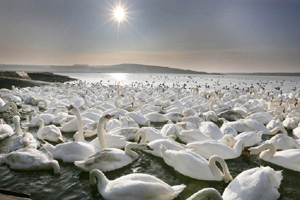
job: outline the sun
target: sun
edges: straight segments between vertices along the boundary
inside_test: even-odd
[[[125,28],[128,25],[133,28],[135,29],[131,23],[130,22],[132,19],[132,13],[138,11],[130,11],[130,8],[131,10],[133,4],[131,5],[127,5],[126,1],[118,0],[113,1],[109,1],[107,0],[109,7],[105,8],[108,12],[107,14],[109,17],[108,19],[98,26],[101,27],[110,22],[116,23],[118,28],[118,32],[119,34],[119,30],[123,27]]]
[[[124,8],[120,7],[116,7],[113,12],[114,19],[119,22],[122,22],[124,19],[125,21],[126,15]]]

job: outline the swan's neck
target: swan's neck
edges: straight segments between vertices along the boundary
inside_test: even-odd
[[[60,172],[60,167],[57,161],[55,159],[52,163],[52,166],[55,174],[59,174]]]
[[[41,130],[44,126],[44,122],[41,118],[39,121],[39,130]]]
[[[147,140],[145,132],[140,130],[136,133],[135,140],[137,143],[140,138],[141,138],[140,142],[141,144],[145,144],[146,142],[146,138]]]
[[[207,199],[205,198],[210,197],[215,200],[223,200],[222,196],[220,194],[216,189],[212,188],[207,188],[203,189],[194,194],[186,200],[192,200],[203,199]]]
[[[16,134],[19,136],[22,136],[23,134],[22,129],[21,131],[20,119],[18,116],[14,121],[14,125],[16,130]]]
[[[244,140],[239,140],[234,146],[234,148],[237,154],[240,155],[241,154],[243,149],[244,149],[245,144]]]
[[[258,147],[253,148],[250,150],[252,154],[256,154],[260,153],[259,157],[262,159],[270,159],[276,152],[275,146],[272,144],[264,144]]]
[[[130,156],[133,160],[136,160],[138,158],[138,154],[136,152],[132,151],[132,147],[133,148],[141,149],[141,145],[133,143],[129,144],[127,144],[125,148],[125,154]]]
[[[206,116],[206,121],[217,122],[218,121],[218,117],[212,114],[210,114]]]
[[[78,137],[77,141],[84,142],[85,142],[85,139],[83,133],[83,124],[82,119],[80,113],[78,109],[74,107],[73,110],[74,108],[74,113],[77,119],[78,123]]]
[[[106,187],[109,182],[109,181],[106,177],[100,170],[94,169],[90,172],[89,178],[90,182],[91,185],[95,185],[97,183],[98,187],[99,192],[100,191],[103,191],[105,187]],[[97,182],[98,181],[98,184]]]
[[[223,178],[226,183],[233,179],[228,169],[228,167],[226,163],[221,157],[217,156],[211,156],[209,160],[209,165],[212,172],[215,177],[223,177]],[[219,162],[222,167],[223,171],[223,174],[221,171],[216,165],[216,162]]]
[[[272,135],[274,135],[281,131],[281,133],[282,131],[284,135],[288,135],[288,134],[284,127],[277,126],[279,127],[276,127],[270,131]]]
[[[106,148],[106,145],[104,135],[104,130],[105,132],[104,128],[105,120],[104,120],[100,118],[98,125],[97,132],[98,138],[101,148],[102,149]]]
[[[114,104],[116,108],[120,108],[121,106],[119,102],[119,101],[122,97],[123,96],[119,96],[119,98],[118,96],[114,102]]]

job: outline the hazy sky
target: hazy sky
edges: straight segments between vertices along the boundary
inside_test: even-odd
[[[28,64],[61,65],[86,64],[93,65],[105,65],[125,63],[135,63],[165,66],[211,72],[256,72],[261,71],[280,72],[300,72],[300,0],[134,0],[120,1],[127,7],[128,23],[122,23],[118,30],[118,23],[113,21],[105,22],[112,17],[111,6],[116,5],[119,1],[106,0],[0,0],[0,64]]]

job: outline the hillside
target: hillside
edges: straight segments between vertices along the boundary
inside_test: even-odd
[[[92,73],[169,73],[192,74],[208,74],[205,72],[200,72],[196,71],[173,68],[159,66],[155,66],[136,64],[123,64],[115,65],[99,66],[79,65],[78,64],[71,66],[54,66],[26,65],[0,65],[0,70],[7,71],[15,71],[38,72],[54,72],[59,73],[66,72],[71,73],[69,72]]]

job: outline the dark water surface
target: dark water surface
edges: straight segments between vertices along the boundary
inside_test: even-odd
[[[67,164],[60,161],[61,174],[56,175],[51,171],[20,171],[12,170],[4,164],[0,166],[0,188],[8,189],[31,194],[31,198],[36,200],[45,199],[62,199],[66,200],[77,199],[103,199],[99,193],[96,186],[90,186],[89,181],[89,173],[80,171],[72,164]],[[222,194],[227,185],[226,183],[213,181],[202,181],[190,178],[180,174],[164,163],[163,159],[151,155],[139,150],[137,150],[140,157],[137,161],[127,166],[112,172],[104,173],[108,178],[112,180],[124,175],[137,172],[151,174],[171,185],[185,184],[188,187],[175,199],[180,200],[185,199],[194,193],[201,189],[209,187],[214,187]],[[295,200],[300,198],[300,173],[289,170],[283,168],[261,160],[256,155],[247,155],[231,160],[226,160],[230,172],[233,178],[245,170],[260,166],[269,166],[277,170],[282,170],[283,176],[279,191],[281,195],[280,199],[285,200]],[[9,145],[13,137],[0,141],[0,153],[7,153]],[[71,140],[73,134],[64,134],[65,139]],[[37,128],[28,130],[32,133],[37,133]],[[268,136],[263,138],[268,140]]]

